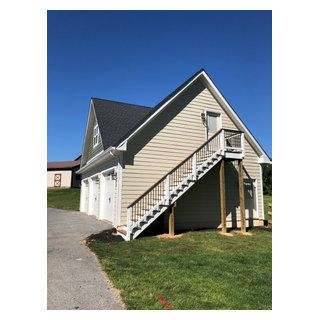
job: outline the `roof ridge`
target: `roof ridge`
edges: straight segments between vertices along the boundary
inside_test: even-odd
[[[204,68],[202,68],[196,72],[188,78],[181,84],[172,91],[159,102],[153,107],[156,108],[162,105],[179,91],[188,83],[194,78],[198,76],[198,75],[204,71],[205,72],[206,72]]]
[[[206,72],[204,68],[202,68],[196,72],[186,80],[157,104],[153,107],[151,109],[152,111],[148,114],[145,115],[130,131],[115,143],[117,145],[123,141],[125,139],[141,125],[160,108],[165,102],[169,100],[187,84],[202,73],[202,72]]]
[[[95,97],[91,97],[91,99],[99,100],[104,101],[113,102],[122,104],[126,104],[126,105],[139,107],[143,108],[152,109],[152,107],[145,106],[136,104],[134,104],[126,102],[113,100],[100,98]]]

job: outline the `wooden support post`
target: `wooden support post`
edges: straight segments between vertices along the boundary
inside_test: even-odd
[[[221,221],[222,233],[226,233],[227,232],[226,223],[226,209],[225,190],[225,160],[223,157],[220,164],[220,205],[221,217]]]
[[[170,237],[174,237],[174,213],[176,206],[176,201],[171,207],[171,209],[169,215],[169,235]]]
[[[242,233],[246,233],[246,228],[245,209],[245,204],[244,189],[243,170],[243,161],[241,158],[239,161],[238,159],[239,173],[238,171],[239,185],[239,196],[240,208],[241,226],[241,231]]]

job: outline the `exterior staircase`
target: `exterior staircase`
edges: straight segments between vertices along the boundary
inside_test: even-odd
[[[221,129],[203,144],[195,151],[156,183],[137,199],[128,206],[127,211],[127,224],[126,228],[119,228],[117,232],[128,241],[135,238],[173,204],[210,170],[220,162],[222,158],[235,159],[242,159],[244,156],[244,134],[240,131],[225,129]]]

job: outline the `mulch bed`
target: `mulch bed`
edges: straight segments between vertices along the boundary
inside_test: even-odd
[[[86,238],[86,242],[87,244],[93,242],[113,243],[118,243],[124,241],[124,240],[121,236],[117,235],[116,234],[116,229],[114,228],[110,230],[105,230],[101,232],[96,234],[92,234]]]

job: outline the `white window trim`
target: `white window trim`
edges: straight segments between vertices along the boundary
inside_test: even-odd
[[[94,127],[93,134],[93,148],[95,148],[99,143],[100,137],[98,124],[97,123]],[[95,139],[97,136],[96,142],[95,144]],[[95,132],[97,128],[97,132],[95,134]]]

